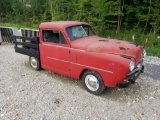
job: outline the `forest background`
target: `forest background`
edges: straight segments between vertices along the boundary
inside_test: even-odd
[[[134,42],[142,45],[146,48],[148,55],[151,55],[160,57],[160,0],[0,0],[0,25],[3,26],[21,27],[38,28],[39,23],[47,21],[69,20],[76,21],[81,21],[88,22],[96,31],[99,36],[103,37],[107,37],[125,40]]]

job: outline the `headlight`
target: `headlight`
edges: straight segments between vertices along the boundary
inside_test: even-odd
[[[135,65],[134,61],[131,60],[129,67],[130,71],[132,71],[134,69]]]
[[[147,55],[146,50],[144,48],[143,55],[145,58]]]

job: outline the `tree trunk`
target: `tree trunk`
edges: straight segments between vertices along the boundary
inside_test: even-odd
[[[120,31],[121,27],[120,29],[121,25],[121,11],[122,7],[121,0],[120,1],[118,11],[118,20],[117,29],[116,33],[120,32]]]
[[[143,32],[144,34],[148,23],[150,12],[151,8],[151,4],[152,0],[150,0],[150,4],[147,17],[146,24],[144,28],[144,30]]]

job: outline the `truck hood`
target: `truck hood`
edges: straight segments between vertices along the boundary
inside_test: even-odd
[[[87,52],[95,52],[104,53],[120,55],[128,56],[136,59],[141,59],[143,51],[143,48],[140,46],[136,44],[125,41],[113,39],[103,38],[96,36],[89,36],[87,37],[81,38],[76,40],[71,43],[72,48],[84,50]]]

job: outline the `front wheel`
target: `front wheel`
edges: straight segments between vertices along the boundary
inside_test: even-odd
[[[37,58],[33,57],[29,57],[29,62],[31,66],[34,70],[39,70],[40,68],[40,62]]]
[[[88,71],[90,70],[87,71],[83,74],[82,79],[84,86],[88,92],[95,95],[99,95],[100,94],[104,91],[105,87],[105,86],[101,77],[98,73],[94,71]]]

